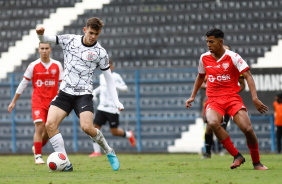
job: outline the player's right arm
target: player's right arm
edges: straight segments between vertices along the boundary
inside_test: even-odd
[[[47,43],[56,43],[57,45],[57,37],[55,36],[51,36],[44,34],[45,30],[45,28],[43,27],[38,27],[37,29],[36,27],[36,32],[40,41],[40,42]]]
[[[201,55],[199,62],[198,71],[198,75],[195,81],[195,82],[194,86],[193,91],[190,97],[186,102],[186,108],[189,109],[192,105],[191,103],[193,102],[198,91],[201,87],[205,79],[206,75],[206,73],[202,58],[203,58],[203,55]]]
[[[8,111],[11,113],[15,106],[17,100],[20,96],[26,87],[27,87],[29,80],[28,80],[25,78],[23,78],[23,79],[19,85],[17,89],[14,97],[12,101],[9,105],[8,107]]]
[[[190,98],[186,101],[186,108],[189,109],[192,105],[191,103],[193,102],[198,91],[203,83],[205,78],[205,74],[201,74],[199,73],[195,81],[195,82],[194,86],[193,91]]]

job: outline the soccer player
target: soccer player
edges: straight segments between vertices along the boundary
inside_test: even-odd
[[[275,100],[273,104],[275,112],[274,117],[275,117],[275,121],[274,122],[276,127],[276,131],[277,147],[277,153],[280,154],[281,152],[281,146],[282,130],[282,93],[275,95]]]
[[[40,58],[30,64],[24,74],[23,80],[22,80],[17,89],[14,97],[12,101],[8,107],[8,111],[11,112],[15,106],[17,100],[27,86],[30,80],[32,80],[33,87],[32,102],[32,109],[33,121],[35,125],[34,142],[34,156],[35,164],[44,164],[41,153],[42,153],[42,148],[48,141],[48,135],[45,126],[46,121],[50,102],[57,95],[58,91],[58,83],[61,82],[63,75],[63,68],[60,62],[50,58],[50,54],[52,49],[49,43],[39,43],[38,51],[40,54]]]
[[[87,20],[86,26],[83,29],[85,35],[75,35],[69,34],[54,36],[44,34],[45,28],[41,27],[37,28],[36,31],[41,42],[47,42],[59,44],[62,47],[64,55],[64,76],[61,84],[59,93],[50,104],[47,120],[46,127],[50,141],[55,151],[64,153],[66,155],[68,164],[64,171],[73,171],[73,167],[67,156],[62,136],[58,129],[58,127],[62,120],[73,110],[80,119],[80,123],[81,129],[103,148],[107,156],[114,171],[118,170],[120,165],[117,157],[113,149],[109,146],[102,133],[93,126],[93,104],[92,97],[93,84],[92,80],[95,69],[99,67],[101,69],[106,81],[110,93],[113,99],[115,105],[120,111],[124,110],[123,104],[120,103],[118,97],[114,81],[110,69],[108,55],[106,51],[97,41],[98,38],[104,25],[102,21],[98,18],[94,17]]]
[[[118,129],[119,123],[119,116],[120,112],[119,111],[114,104],[112,99],[109,93],[108,92],[109,90],[106,83],[104,76],[102,74],[99,76],[100,86],[93,90],[92,94],[93,96],[93,100],[97,102],[97,95],[100,94],[100,101],[95,116],[94,123],[94,127],[100,130],[102,126],[106,124],[106,122],[109,122],[110,128],[112,135],[117,136],[128,138],[133,148],[136,144],[136,143],[134,135],[132,131],[125,131],[122,129]],[[127,86],[120,75],[118,73],[114,72],[113,73],[114,67],[111,58],[109,61],[110,69],[116,85],[116,89],[119,91],[125,92],[129,91]],[[97,143],[93,141],[93,145],[94,151],[93,153],[88,156],[91,157],[101,156],[101,152],[100,147]]]
[[[213,136],[213,132],[211,126],[208,124],[206,124],[205,139],[205,144],[206,152],[202,157],[202,159],[211,158],[211,150],[212,146],[216,146],[214,145]],[[224,116],[223,121],[221,124],[225,131],[226,130],[228,123],[230,119],[230,116],[226,113]],[[238,80],[238,81],[240,88],[240,92],[244,90],[245,88],[245,83],[244,78],[241,74]],[[203,108],[202,109],[202,113],[201,113],[205,123],[207,123],[205,115],[205,110],[204,105],[207,99],[207,97],[205,97],[204,100]],[[225,154],[222,151],[221,143],[218,141],[217,145],[219,154],[221,155]],[[207,79],[205,75],[205,79],[202,85],[201,84],[201,89],[206,89],[206,85]],[[223,45],[223,48],[226,49],[231,50],[229,45]]]
[[[211,127],[216,136],[220,141],[228,152],[234,157],[234,160],[230,167],[232,169],[236,168],[245,162],[245,158],[240,154],[231,141],[227,132],[221,127],[221,123],[225,114],[228,113],[246,137],[248,148],[249,148],[253,164],[255,170],[268,170],[260,161],[260,158],[257,138],[251,124],[251,122],[247,114],[247,110],[242,101],[241,97],[237,94],[241,88],[238,85],[238,80],[241,73],[248,84],[252,97],[253,102],[258,111],[263,114],[268,110],[268,107],[265,105],[258,99],[254,81],[250,72],[249,66],[247,64],[238,54],[223,48],[223,42],[224,34],[220,29],[214,28],[206,32],[206,40],[209,51],[201,55],[199,62],[199,68],[198,66],[199,73],[196,79],[191,97],[186,102],[186,108],[188,109],[191,107],[197,93],[204,80],[204,79],[207,74],[207,86],[206,93],[208,97],[205,107],[207,122]]]

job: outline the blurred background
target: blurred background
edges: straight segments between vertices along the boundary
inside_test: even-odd
[[[249,65],[255,81],[259,97],[270,109],[266,115],[260,115],[253,105],[248,87],[240,94],[248,110],[255,131],[259,140],[260,151],[267,152],[275,152],[275,146],[273,116],[273,103],[275,95],[281,92],[282,86],[282,57],[281,53],[282,41],[282,0],[259,0],[255,1],[239,0],[100,0],[0,0],[0,61],[1,65],[0,82],[0,154],[21,153],[32,153],[34,127],[31,111],[31,102],[32,86],[31,81],[17,102],[15,110],[10,114],[7,110],[25,70],[30,63],[40,57],[37,51],[38,41],[35,28],[42,24],[46,29],[46,34],[73,34],[84,35],[83,28],[88,18],[99,17],[105,24],[98,42],[106,49],[114,64],[116,72],[122,76],[129,88],[128,92],[119,94],[120,100],[126,108],[121,114],[120,124],[122,128],[133,130],[137,139],[137,146],[132,148],[128,140],[111,136],[108,125],[102,127],[102,131],[111,146],[118,152],[178,152],[201,153],[204,146],[204,125],[200,116],[202,104],[201,99],[201,92],[199,91],[192,108],[188,111],[185,107],[185,102],[192,92],[194,81],[198,73],[197,68],[199,59],[201,54],[208,51],[206,46],[205,33],[210,29],[214,27],[222,29],[225,34],[224,43],[230,45],[232,50],[240,54]],[[79,120],[74,114],[70,114],[59,127],[65,141],[66,151],[71,152],[91,153],[93,149],[91,139],[80,129]],[[235,124],[231,122],[227,129],[234,144],[241,151],[248,151],[246,144],[245,137]],[[63,63],[63,53],[61,47],[57,45],[52,45],[51,57]],[[98,77],[101,72],[97,70],[94,75],[94,87],[98,87]],[[49,142],[43,149],[43,153],[54,152]],[[99,103],[95,103],[95,109]]]

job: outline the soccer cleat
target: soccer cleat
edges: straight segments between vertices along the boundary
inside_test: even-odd
[[[268,168],[262,164],[260,163],[262,162],[257,162],[259,163],[253,164],[254,168],[254,170],[268,170]]]
[[[207,159],[211,158],[211,154],[207,153],[206,153],[200,158],[203,159]]]
[[[88,156],[91,157],[96,157],[101,156],[101,153],[95,152],[93,152],[93,153]]]
[[[37,157],[35,154],[35,164],[41,165],[39,164],[45,164],[45,162],[43,160],[41,155],[37,155]]]
[[[232,169],[236,169],[234,168],[241,167],[239,166],[245,162],[245,158],[239,153],[235,156],[234,155],[234,160],[231,166],[229,167]]]
[[[114,151],[110,152],[112,153],[107,154],[107,157],[110,163],[113,170],[116,171],[119,169],[120,165],[119,161]]]
[[[136,143],[136,141],[134,135],[132,131],[130,131],[128,132],[132,135],[130,136],[132,137],[128,138],[130,142],[132,147],[135,147]]]
[[[73,171],[73,167],[71,163],[69,164],[71,165],[65,166],[67,167],[63,170],[61,171],[66,172],[72,172]]]

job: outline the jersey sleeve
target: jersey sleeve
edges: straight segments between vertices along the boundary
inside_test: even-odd
[[[28,80],[31,80],[33,76],[33,74],[34,64],[32,63],[30,64],[29,65],[24,74],[24,78]]]
[[[102,53],[101,51],[99,58],[100,57],[99,65],[101,70],[104,71],[110,68],[109,63],[109,58],[107,53],[104,49]]]
[[[119,74],[115,73],[115,81],[117,90],[122,91],[127,91],[128,88],[121,76]]]
[[[235,53],[234,57],[233,55],[232,58],[233,64],[234,64],[240,73],[241,74],[248,70],[249,68],[248,64],[245,62],[239,54]]]
[[[63,68],[61,64],[60,62],[58,66],[59,66],[59,82],[61,82],[63,78],[64,74]]]
[[[203,56],[201,56],[199,60],[198,70],[199,74],[205,74],[206,73],[205,68],[203,64],[203,59],[202,61]]]
[[[57,35],[56,38],[56,43],[58,44],[64,49],[68,44],[74,37],[76,35],[67,34],[63,34],[65,35]]]

